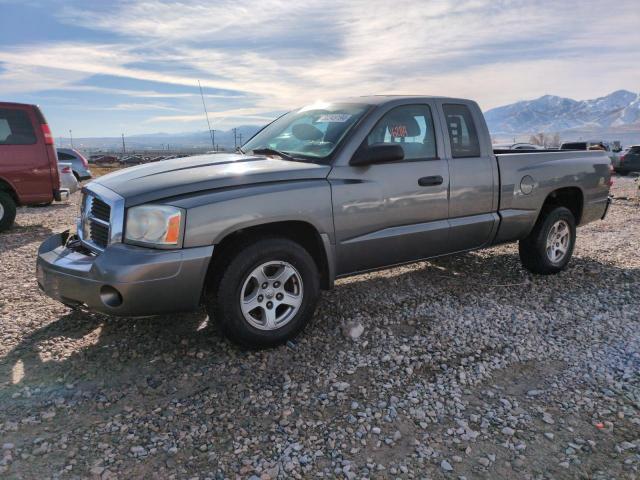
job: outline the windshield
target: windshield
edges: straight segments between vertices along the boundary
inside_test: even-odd
[[[314,161],[325,159],[331,155],[350,129],[362,116],[366,111],[369,105],[359,104],[337,103],[317,103],[287,113],[270,124],[241,147],[244,152],[265,149],[277,150],[290,156]]]

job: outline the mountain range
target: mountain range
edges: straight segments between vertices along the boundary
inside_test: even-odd
[[[626,90],[619,90],[602,97],[581,101],[550,95],[546,95],[534,100],[522,101],[488,110],[485,115],[491,135],[510,134],[532,134],[541,132],[548,133],[562,133],[566,136],[572,133],[577,134],[611,135],[629,133],[640,133],[640,95]]]
[[[640,143],[640,95],[626,90],[618,90],[603,97],[587,100],[578,100],[550,95],[545,95],[533,100],[522,101],[491,109],[484,113],[491,134],[495,141],[519,137],[526,141],[530,135],[541,133],[559,133],[563,141],[590,138],[609,140],[622,140],[623,144]],[[158,133],[126,137],[127,150],[151,148],[158,149],[174,149],[194,148],[207,149],[211,147],[211,137],[207,131],[174,134]],[[247,140],[262,127],[254,125],[244,125],[236,128],[237,138],[234,142],[234,134],[233,130],[215,132],[215,144],[222,148],[231,149]],[[121,149],[121,138],[88,138],[76,139],[76,144],[86,149]]]

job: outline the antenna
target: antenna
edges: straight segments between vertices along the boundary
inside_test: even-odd
[[[212,147],[213,147],[215,151],[215,144],[213,135],[207,111],[205,102],[202,88],[199,80],[198,79],[198,83],[201,95],[204,110],[211,139],[212,143]]]

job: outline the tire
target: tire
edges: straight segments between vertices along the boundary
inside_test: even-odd
[[[575,218],[570,210],[564,207],[557,207],[543,210],[534,228],[530,234],[519,242],[519,253],[522,264],[527,270],[537,274],[549,275],[558,273],[566,268],[571,258],[575,246],[576,232]],[[553,242],[549,240],[553,237]]]
[[[228,260],[219,266],[221,272],[215,272],[209,289],[206,295],[206,308],[210,317],[216,320],[227,339],[241,346],[255,348],[272,347],[283,343],[300,333],[313,316],[319,295],[320,287],[319,271],[314,260],[302,246],[285,238],[272,237],[238,246]],[[280,277],[284,282],[277,282]]]
[[[10,194],[4,191],[0,191],[0,232],[6,231],[13,225],[16,215],[16,204]]]

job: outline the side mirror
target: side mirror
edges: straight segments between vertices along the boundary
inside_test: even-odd
[[[360,148],[351,159],[349,163],[353,166],[364,166],[399,161],[404,159],[404,151],[401,145],[387,144],[375,144],[370,146]]]

